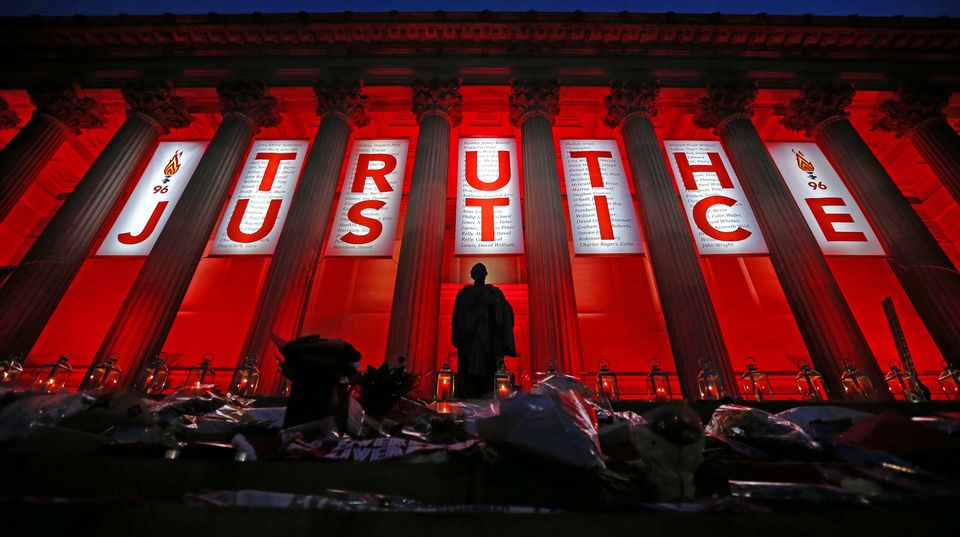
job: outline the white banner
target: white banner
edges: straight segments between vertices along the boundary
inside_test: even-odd
[[[637,217],[618,147],[615,140],[561,140],[560,144],[575,254],[643,254],[643,247]]]
[[[754,214],[719,141],[684,141],[669,140],[663,142],[674,174],[675,179],[700,255],[724,254],[735,255],[758,254],[766,253],[767,249]]]
[[[462,138],[459,143],[458,188],[455,240],[455,255],[488,254],[523,254],[523,248],[516,141],[512,138]]]
[[[303,140],[257,140],[253,144],[215,238],[209,255],[229,255],[244,254],[269,255],[273,253],[282,230],[302,167],[309,143]]]
[[[354,144],[346,174],[344,178],[339,204],[325,249],[325,256],[391,256],[397,228],[408,145],[408,139],[393,140],[358,140]]]
[[[101,256],[143,256],[148,255],[190,179],[206,148],[208,142],[181,142],[166,141],[160,142],[144,172],[97,252]]]
[[[860,208],[837,173],[815,143],[805,142],[768,142],[767,147],[825,255],[883,256],[884,250]]]

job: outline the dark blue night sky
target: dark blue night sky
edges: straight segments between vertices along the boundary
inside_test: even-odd
[[[645,12],[709,13],[714,12],[752,14],[763,12],[773,14],[797,14],[887,16],[898,15],[922,17],[947,16],[960,17],[960,0],[700,0],[648,0],[632,1],[610,0],[599,2],[560,0],[546,1],[516,0],[409,1],[371,0],[102,0],[0,0],[0,15],[19,16],[35,14],[46,15],[70,15],[79,13],[90,15],[189,13],[248,13],[257,11],[275,13],[306,11],[311,12],[374,11],[433,11],[442,9],[448,11],[523,11],[532,10],[557,12],[580,10],[585,11],[618,12],[622,11]]]

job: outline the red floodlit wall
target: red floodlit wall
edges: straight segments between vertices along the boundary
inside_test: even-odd
[[[363,354],[362,365],[379,365],[384,355],[407,199],[417,145],[417,122],[410,110],[409,87],[368,87],[371,124],[355,131],[354,138],[405,138],[410,140],[398,230],[391,258],[321,257],[317,268],[301,333],[348,339]],[[597,368],[597,361],[605,358],[620,375],[621,391],[626,398],[647,398],[644,376],[654,358],[666,372],[675,372],[652,270],[647,256],[575,256],[570,248],[585,367],[588,378]],[[797,360],[806,357],[805,347],[769,259],[765,256],[703,256],[701,263],[735,370],[742,373],[746,356],[754,358],[759,368],[770,372],[777,396],[792,395]],[[509,123],[508,87],[463,87],[463,122],[452,133],[449,172],[437,357],[419,357],[440,366],[451,350],[450,323],[455,293],[470,282],[471,265],[483,261],[489,272],[488,282],[501,287],[514,307],[518,357],[507,362],[525,385],[537,376],[531,369],[525,256],[454,256],[453,241],[457,190],[456,151],[459,137],[515,137],[520,148],[520,131]],[[269,256],[203,257],[164,347],[176,371],[183,373],[207,352],[213,353],[219,384],[225,388],[237,360],[270,260]],[[29,356],[28,367],[49,363],[62,351],[72,351],[75,369],[85,370],[144,260],[139,257],[89,257]],[[827,261],[882,368],[897,355],[879,300],[892,295],[920,374],[937,397],[936,379],[942,357],[883,258],[833,257]],[[123,119],[119,93],[104,91],[94,96],[108,104],[109,126],[69,139],[8,219],[0,224],[0,264],[16,264],[69,190],[74,186]],[[851,108],[851,120],[952,258],[960,261],[955,243],[960,239],[960,210],[907,141],[869,130],[868,111],[887,94],[860,92]],[[604,124],[606,88],[564,87],[554,129],[558,171],[562,174],[558,140],[564,138],[620,139],[619,133]],[[660,139],[716,139],[713,133],[692,126],[692,113],[699,90],[664,89],[654,125]],[[283,123],[258,134],[263,139],[312,139],[319,123],[309,88],[272,89],[282,104]],[[760,91],[754,121],[764,140],[801,140],[803,135],[785,130],[779,123],[782,107],[796,92]],[[212,89],[180,91],[197,106],[195,124],[165,137],[171,140],[211,138],[220,122]],[[30,107],[23,92],[3,92],[20,117],[29,118]],[[621,143],[620,151],[629,177],[628,157]],[[2,131],[0,144],[12,138],[12,131]],[[272,357],[264,357],[264,367],[273,367]],[[339,200],[340,184],[330,217]],[[674,375],[674,395],[680,395]],[[122,367],[132,358],[123,356]]]

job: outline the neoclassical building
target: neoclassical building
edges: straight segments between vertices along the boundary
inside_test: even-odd
[[[884,375],[908,348],[921,380],[941,399],[937,379],[945,367],[960,368],[960,142],[956,129],[960,113],[960,25],[957,20],[753,15],[475,13],[142,16],[3,19],[0,23],[5,59],[0,85],[0,358],[22,355],[26,382],[65,352],[75,370],[68,386],[78,388],[89,368],[115,358],[127,385],[159,354],[172,369],[171,388],[207,357],[223,390],[246,355],[256,357],[262,372],[261,394],[277,391],[276,341],[312,334],[349,340],[371,365],[405,356],[427,394],[442,363],[457,365],[449,333],[454,297],[479,261],[513,306],[518,355],[506,364],[527,385],[554,362],[564,371],[590,379],[602,362],[618,373],[624,397],[649,398],[645,376],[654,365],[669,373],[674,397],[697,397],[697,377],[705,366],[718,372],[728,392],[737,393],[748,362],[769,373],[776,398],[797,397],[795,378],[804,361],[819,371],[831,398],[850,397],[840,378],[855,368],[886,398]],[[892,333],[881,300],[891,296],[903,333]]]

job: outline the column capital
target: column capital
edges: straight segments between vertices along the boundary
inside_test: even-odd
[[[453,127],[460,124],[462,117],[462,105],[461,84],[460,80],[441,80],[435,79],[429,81],[415,80],[413,84],[412,109],[419,123],[428,115],[440,115],[446,118]]]
[[[80,87],[77,83],[48,82],[39,84],[28,89],[28,94],[32,103],[36,106],[35,114],[42,114],[53,118],[63,124],[65,128],[76,134],[80,133],[81,129],[98,128],[105,124],[104,111],[103,107],[93,99],[82,95]]]
[[[555,80],[545,81],[515,81],[511,81],[512,90],[509,98],[511,123],[516,126],[521,126],[526,119],[533,115],[543,115],[552,123],[559,111],[559,82]]]
[[[812,136],[818,128],[829,120],[846,118],[848,114],[846,108],[852,101],[855,92],[852,86],[848,84],[822,83],[804,85],[800,97],[791,101],[782,120],[782,124],[789,129],[805,132],[807,136]]]
[[[699,109],[694,118],[694,124],[701,128],[710,128],[718,131],[729,119],[742,116],[747,118],[753,115],[752,106],[758,90],[756,85],[753,81],[745,80],[735,80],[731,81],[709,83],[706,88],[706,94],[698,100]]]
[[[0,97],[0,130],[14,128],[18,126],[21,121],[21,119],[10,107],[8,102]]]
[[[217,87],[217,91],[221,105],[221,111],[223,115],[236,114],[244,118],[257,130],[263,127],[273,127],[280,123],[281,117],[276,111],[277,99],[270,95],[266,84],[258,81],[240,80],[222,81]]]
[[[316,113],[321,118],[328,114],[339,115],[348,121],[353,126],[358,128],[366,125],[370,122],[366,112],[367,97],[362,91],[362,84],[359,80],[353,81],[344,81],[337,80],[329,82],[318,82],[313,86],[317,101]]]
[[[166,134],[172,129],[186,127],[194,120],[186,107],[185,99],[175,95],[173,85],[170,81],[148,82],[133,82],[125,83],[121,89],[123,96],[129,107],[127,114],[141,114],[150,118],[158,124],[162,133]]]
[[[604,122],[612,128],[617,128],[632,116],[638,115],[646,117],[653,117],[657,115],[656,101],[660,90],[659,84],[653,80],[643,81],[617,82],[611,83],[611,93],[604,99],[608,112]]]
[[[871,118],[870,122],[873,129],[893,133],[899,138],[906,135],[920,124],[931,119],[943,118],[943,110],[946,106],[950,96],[950,92],[941,88],[931,87],[917,87],[907,88],[901,87],[898,91],[896,97],[885,101],[878,106]]]

